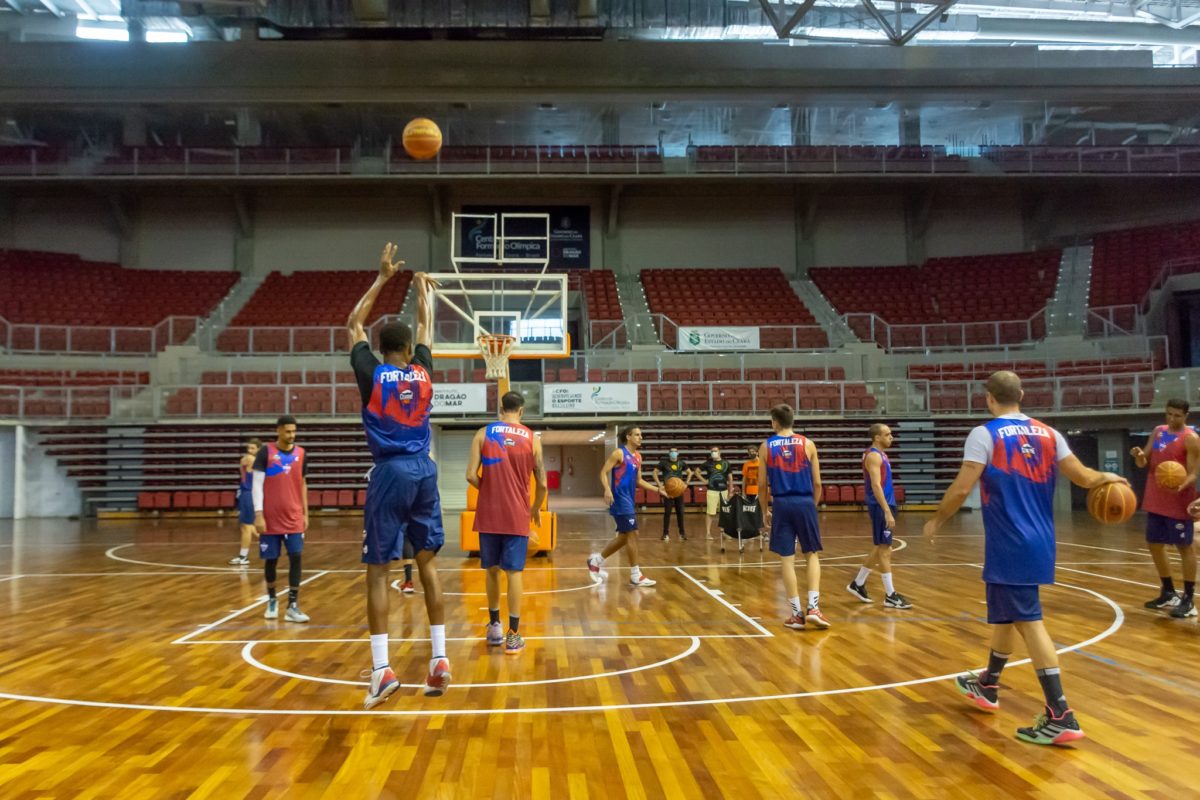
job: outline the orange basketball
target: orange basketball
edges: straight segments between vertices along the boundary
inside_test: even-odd
[[[666,496],[672,499],[680,497],[686,491],[686,485],[684,481],[677,477],[671,477],[664,483],[664,489]]]
[[[402,137],[403,148],[413,158],[417,160],[426,160],[434,158],[440,150],[442,145],[442,134],[438,125],[428,118],[417,118],[412,120],[405,126]]]
[[[1088,511],[1094,519],[1105,524],[1112,524],[1124,522],[1130,519],[1137,509],[1137,497],[1128,485],[1120,483],[1108,483],[1089,490],[1087,501]]]
[[[1169,490],[1174,490],[1179,488],[1183,483],[1186,476],[1186,470],[1184,466],[1176,461],[1164,461],[1157,466],[1155,470],[1155,479],[1157,484],[1162,488]]]

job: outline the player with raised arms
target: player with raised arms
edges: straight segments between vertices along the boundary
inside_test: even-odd
[[[367,604],[372,670],[364,708],[369,709],[387,699],[400,685],[390,666],[388,632],[390,561],[403,559],[406,540],[412,546],[423,589],[433,651],[423,692],[428,696],[441,696],[449,686],[451,675],[445,647],[444,605],[434,558],[444,542],[436,466],[430,456],[431,431],[429,419],[432,403],[432,291],[436,285],[424,272],[415,274],[411,289],[416,292],[417,326],[415,341],[412,329],[400,322],[385,323],[378,336],[382,362],[372,353],[364,326],[383,286],[396,274],[404,262],[393,263],[396,247],[389,242],[382,254],[377,278],[353,309],[347,321],[351,344],[350,358],[363,403],[362,421],[374,463],[369,479],[364,515],[362,562],[366,564]]]

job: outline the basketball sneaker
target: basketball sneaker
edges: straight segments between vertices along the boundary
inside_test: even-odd
[[[864,603],[871,603],[871,600],[866,592],[865,585],[859,585],[852,580],[846,587],[848,592]]]
[[[505,637],[505,653],[508,655],[515,655],[520,653],[523,649],[525,645],[523,637],[519,633],[510,630]]]
[[[450,667],[448,661],[444,656],[432,661],[430,671],[427,677],[424,693],[426,696],[435,697],[441,696],[449,686],[451,678]]]
[[[912,604],[903,596],[894,591],[892,594],[885,596],[884,606],[889,608],[904,609],[908,609],[912,608]]]
[[[288,605],[285,615],[286,621],[298,623],[306,623],[310,621],[310,617],[299,609],[297,605]]]
[[[998,694],[999,686],[986,686],[980,683],[979,678],[981,672],[973,671],[958,675],[955,679],[956,688],[972,703],[981,709],[989,711],[993,711],[999,709]]]
[[[688,540],[686,535],[685,534],[681,532],[679,536],[679,540],[682,544],[682,542],[686,542]]]
[[[810,606],[807,610],[805,616],[806,623],[820,629],[826,629],[831,627],[831,623],[823,614],[817,606]]]
[[[1036,718],[1034,725],[1029,728],[1019,728],[1016,733],[1018,739],[1025,742],[1043,745],[1061,745],[1086,738],[1072,711],[1068,708],[1060,717],[1055,717],[1050,708],[1046,707],[1044,713]]]
[[[1159,609],[1174,608],[1180,604],[1180,596],[1174,592],[1163,592],[1156,598],[1145,603],[1144,607],[1150,609]]]
[[[667,534],[663,534],[661,538],[661,541],[665,543],[665,542],[669,542],[669,535]]]
[[[226,562],[230,565],[235,566],[247,566],[251,563],[247,556],[239,555]]]
[[[602,563],[602,559],[599,553],[594,553],[588,558],[587,563],[591,578],[594,582],[598,583],[606,581],[608,576],[607,572],[601,568]]]
[[[783,626],[795,630],[806,630],[805,616],[798,614],[793,614],[784,621]]]
[[[1180,619],[1197,616],[1197,610],[1192,597],[1183,596],[1170,613],[1171,617]]]
[[[498,622],[488,624],[486,632],[486,641],[489,646],[499,646],[504,644],[504,637],[502,625]]]
[[[277,619],[278,615],[278,603],[277,598],[269,598],[267,602],[266,609],[264,615],[264,619]]]
[[[370,671],[370,686],[364,701],[364,709],[369,710],[384,701],[399,688],[400,684],[390,666],[387,666]]]
[[[631,576],[630,581],[630,585],[636,587],[650,587],[656,585],[656,581],[648,578],[639,572],[636,576]]]
[[[413,594],[415,590],[413,582],[407,580],[402,582],[400,587],[400,591],[405,594]]]

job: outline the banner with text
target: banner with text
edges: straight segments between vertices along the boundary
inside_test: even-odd
[[[548,258],[550,270],[590,269],[590,206],[464,206],[462,214],[548,213],[550,225],[548,254],[542,241],[517,239],[505,241],[505,257]],[[461,255],[465,257],[489,257],[493,251],[494,225],[490,219],[463,217],[459,219]],[[540,236],[545,234],[545,222],[514,217],[508,221],[505,232],[508,237]]]
[[[638,398],[637,383],[605,383],[603,384],[546,384],[543,396],[544,411],[557,413],[570,412],[595,413],[618,412],[636,412],[638,408]]]
[[[473,414],[487,413],[487,384],[482,382],[477,384],[443,384],[434,386],[431,415]]]
[[[677,349],[681,351],[743,351],[760,349],[759,327],[679,327]]]

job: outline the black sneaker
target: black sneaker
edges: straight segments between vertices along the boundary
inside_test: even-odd
[[[1158,609],[1173,608],[1179,605],[1180,601],[1179,595],[1173,592],[1164,592],[1156,598],[1145,603],[1144,607],[1150,609]]]
[[[1085,735],[1070,709],[1066,710],[1061,717],[1055,717],[1052,711],[1047,707],[1030,728],[1019,728],[1016,733],[1018,739],[1031,743],[1045,745],[1061,745],[1078,740],[1083,739]]]
[[[688,538],[685,534],[681,533],[680,533],[679,537],[679,541],[681,542],[685,542],[689,539]]]
[[[966,672],[955,677],[956,688],[967,700],[981,709],[988,711],[993,711],[999,708],[998,686],[986,686],[980,683],[979,679],[981,672]]]
[[[904,609],[908,609],[912,608],[912,604],[903,596],[895,592],[885,597],[884,605],[889,608]]]
[[[1174,607],[1170,614],[1171,617],[1180,619],[1197,616],[1197,610],[1192,597],[1184,596],[1179,601]]]
[[[858,585],[852,580],[846,587],[847,591],[859,599],[862,603],[870,603],[872,602],[867,593],[864,585]]]

